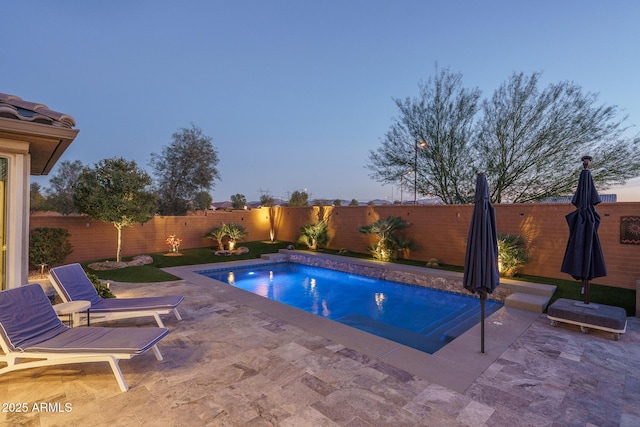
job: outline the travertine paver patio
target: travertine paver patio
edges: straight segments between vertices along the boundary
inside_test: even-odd
[[[187,280],[165,284],[116,284],[112,286],[118,296],[182,294],[186,297],[180,308],[183,320],[166,317],[166,324],[172,331],[160,344],[165,360],[158,363],[150,353],[120,364],[131,390],[121,394],[107,364],[86,364],[34,369],[0,376],[0,402],[5,403],[27,403],[28,413],[0,412],[0,423],[7,425],[52,426],[59,425],[210,426],[336,426],[414,426],[640,426],[640,320],[630,317],[628,330],[617,343],[606,333],[583,334],[575,327],[552,328],[543,315],[503,309],[490,320],[487,332],[487,355],[480,354],[477,327],[458,339],[469,357],[458,360],[453,352],[439,358],[460,366],[461,381],[435,356],[399,349],[385,350],[385,341],[359,331],[351,335],[343,326],[317,318],[321,327],[310,326],[309,314],[284,310],[280,316],[273,308],[257,309],[261,305],[241,291],[190,276]],[[491,334],[509,335],[507,322],[520,322],[527,325],[503,347]],[[154,325],[152,320],[109,322],[117,327]],[[48,408],[59,412],[36,412],[32,408],[39,403],[53,403]],[[421,363],[442,366],[443,373],[420,369]],[[331,333],[319,334],[327,324]],[[471,366],[462,368],[462,359]]]

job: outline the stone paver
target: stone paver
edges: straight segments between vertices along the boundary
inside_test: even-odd
[[[111,284],[118,296],[184,294],[186,299],[180,307],[182,322],[166,315],[165,323],[172,332],[159,344],[165,360],[159,363],[151,353],[119,363],[131,390],[122,394],[107,364],[65,365],[16,372],[0,376],[0,403],[27,403],[28,412],[0,412],[0,424],[34,426],[78,425],[175,426],[404,426],[640,426],[640,319],[630,318],[627,332],[616,342],[607,333],[582,334],[576,326],[551,327],[545,315],[538,315],[522,334],[488,361],[480,354],[470,355],[479,359],[482,368],[466,390],[457,391],[403,369],[400,362],[387,363],[384,358],[352,347],[347,339],[341,342],[304,328],[305,322],[288,321],[238,300],[228,288],[193,279],[165,284]],[[116,321],[104,325],[120,327],[155,325],[151,319]]]

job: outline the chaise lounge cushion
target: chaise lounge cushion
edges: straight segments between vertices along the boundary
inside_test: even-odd
[[[175,309],[183,300],[184,296],[166,296],[135,298],[112,298],[104,299],[99,296],[93,285],[80,265],[76,263],[57,267],[51,269],[50,273],[52,277],[59,285],[60,290],[63,294],[64,300],[69,301],[85,300],[91,302],[91,313],[102,313],[117,311],[146,311]]]
[[[84,328],[69,328],[60,321],[40,285],[33,284],[5,291],[0,296],[0,333],[12,351],[76,353],[115,353],[140,354],[157,344],[169,331],[164,328],[129,328],[131,329],[90,327]]]
[[[83,328],[70,328],[64,333],[52,338],[33,345],[27,348],[30,352],[69,353],[89,352],[96,353],[112,353],[141,354],[148,350],[158,343],[170,331],[166,329],[161,333],[157,330],[162,328],[131,328],[127,331],[122,328],[87,327]]]
[[[13,350],[23,350],[39,343],[53,338],[69,329],[60,321],[40,285],[34,284],[14,289],[3,291],[0,300],[0,332]]]
[[[158,361],[164,360],[157,344],[169,331],[163,327],[137,328],[99,328],[93,327],[69,328],[60,321],[43,290],[37,283],[0,292],[0,363],[7,365],[0,368],[0,375],[20,370],[67,364],[107,362],[110,366],[121,391],[126,392],[129,388],[118,364],[120,360],[133,358],[151,348]]]
[[[170,309],[177,307],[182,302],[184,298],[183,296],[160,296],[156,297],[126,298],[113,298],[103,299],[99,302],[94,304],[92,302],[91,313],[95,313],[119,311],[148,311]]]
[[[78,264],[70,264],[65,266],[55,267],[50,270],[50,275],[61,285],[61,290],[63,294],[63,300],[70,301],[75,301],[82,300],[91,302],[92,307],[100,302],[104,299],[99,296],[95,288],[80,265]],[[87,286],[87,282],[92,285]]]

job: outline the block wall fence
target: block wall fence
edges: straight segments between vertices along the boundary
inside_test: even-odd
[[[391,205],[387,206],[301,207],[282,207],[232,211],[209,211],[204,214],[179,217],[155,217],[148,222],[123,229],[122,256],[130,256],[167,251],[166,239],[171,233],[182,239],[181,249],[212,246],[212,241],[202,237],[205,231],[222,223],[236,223],[244,226],[248,232],[247,241],[269,240],[272,222],[276,240],[295,241],[299,236],[299,227],[323,216],[329,216],[329,248],[366,253],[366,247],[375,241],[372,237],[358,233],[358,227],[389,216],[400,216],[411,224],[404,231],[404,235],[415,242],[416,248],[409,253],[408,258],[423,261],[436,257],[440,263],[460,266],[464,264],[467,235],[473,209],[473,205],[426,205],[410,206]],[[528,244],[530,261],[522,270],[523,274],[566,279],[572,278],[560,271],[569,230],[564,216],[575,210],[571,204],[495,204],[498,233],[521,235]],[[603,203],[597,206],[601,217],[599,233],[609,276],[595,279],[594,283],[636,290],[636,283],[640,278],[640,245],[622,244],[620,240],[620,218],[626,216],[640,216],[640,202],[626,203]],[[117,231],[112,224],[97,222],[81,216],[47,216],[33,215],[30,220],[30,227],[57,227],[67,229],[71,234],[70,240],[74,250],[65,262],[79,262],[115,258]]]

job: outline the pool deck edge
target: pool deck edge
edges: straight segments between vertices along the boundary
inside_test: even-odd
[[[480,353],[480,324],[475,326],[435,353],[429,354],[395,342],[260,296],[207,277],[196,272],[221,267],[220,263],[214,264],[183,266],[167,268],[162,270],[195,284],[207,285],[222,298],[229,298],[310,332],[317,334],[369,357],[391,365],[418,377],[440,385],[462,394],[541,314],[508,307],[503,307],[485,319],[485,353]],[[264,259],[251,262],[242,261],[233,263],[232,267],[264,263]]]

